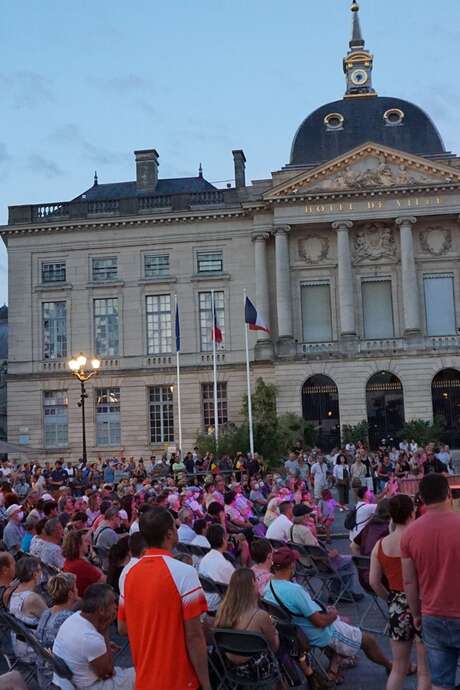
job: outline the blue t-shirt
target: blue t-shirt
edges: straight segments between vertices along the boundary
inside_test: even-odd
[[[311,645],[323,648],[329,645],[332,638],[332,627],[328,626],[324,628],[320,628],[314,625],[309,619],[314,613],[322,611],[321,607],[314,601],[308,593],[301,585],[285,580],[279,580],[273,579],[267,584],[263,595],[265,599],[279,606],[279,605],[271,590],[270,584],[272,584],[275,592],[279,599],[293,614],[297,613],[300,616],[293,616],[293,622],[300,627],[301,627]]]
[[[23,553],[29,553],[30,551],[30,547],[31,541],[33,537],[33,533],[27,532],[22,538],[20,548]]]

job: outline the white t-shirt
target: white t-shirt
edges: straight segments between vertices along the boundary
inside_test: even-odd
[[[207,548],[210,548],[210,544],[207,538],[203,535],[196,535],[194,539],[192,540],[191,544]]]
[[[233,565],[224,557],[222,553],[212,548],[201,560],[198,567],[198,573],[216,582],[228,584],[232,575],[235,570]],[[205,592],[209,611],[215,611],[219,605],[221,598],[219,594]]]
[[[140,531],[138,518],[131,524],[129,531],[129,535],[131,535],[135,533]]]
[[[290,541],[290,531],[293,523],[289,519],[285,514],[281,514],[270,524],[267,530],[266,535],[266,539],[272,539],[286,542]]]
[[[89,664],[106,653],[107,649],[104,637],[98,632],[94,626],[77,612],[66,619],[58,631],[53,646],[53,652],[65,661],[73,673],[73,682],[77,688],[88,688],[98,681],[98,677]],[[54,674],[53,681],[59,687],[59,680]]]
[[[353,541],[359,533],[363,530],[367,523],[371,518],[374,514],[377,508],[377,504],[369,504],[360,500],[356,505],[356,527],[350,531],[349,535],[350,541]]]

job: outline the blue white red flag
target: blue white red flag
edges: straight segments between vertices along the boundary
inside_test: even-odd
[[[180,352],[181,346],[180,328],[179,313],[178,304],[176,303],[175,325],[176,350],[176,352]]]
[[[218,325],[216,307],[214,302],[213,307],[213,321],[212,336],[212,340],[216,342],[217,343],[221,343],[223,340],[222,332]]]
[[[246,296],[245,305],[245,322],[249,325],[249,330],[258,331],[264,331],[271,334],[271,331],[263,317],[260,312],[258,312],[254,304]]]

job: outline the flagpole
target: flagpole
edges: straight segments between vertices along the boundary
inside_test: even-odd
[[[217,382],[217,359],[216,354],[215,313],[216,315],[215,309],[214,290],[211,290],[212,314],[212,333],[213,355],[213,387],[214,405],[215,431],[216,453],[218,445],[219,437],[218,403]]]
[[[252,405],[251,387],[250,370],[249,356],[248,333],[248,325],[245,318],[244,320],[245,340],[246,364],[247,390],[248,408],[249,437],[251,459],[254,457],[254,447],[253,428]],[[243,300],[243,305],[244,311],[246,306],[246,289],[244,289]]]
[[[177,388],[178,414],[179,436],[179,455],[182,459],[182,426],[181,403],[180,373],[180,340],[179,319],[177,295],[176,293],[175,298],[175,304],[176,326],[176,366]]]

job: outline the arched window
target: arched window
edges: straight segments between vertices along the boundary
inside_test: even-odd
[[[404,401],[402,384],[398,377],[388,371],[382,371],[372,376],[369,380],[366,387],[366,398],[369,429],[369,440],[372,448],[378,447],[383,439],[397,439],[404,424]]]
[[[314,426],[318,434],[318,446],[327,451],[340,444],[340,424],[338,391],[335,382],[327,376],[319,374],[311,377],[304,383],[302,390],[302,400],[303,416],[305,420]]]
[[[444,369],[437,373],[432,381],[432,392],[433,418],[439,418],[445,428],[440,440],[448,444],[452,447],[459,447],[460,441],[460,372],[454,369]]]

